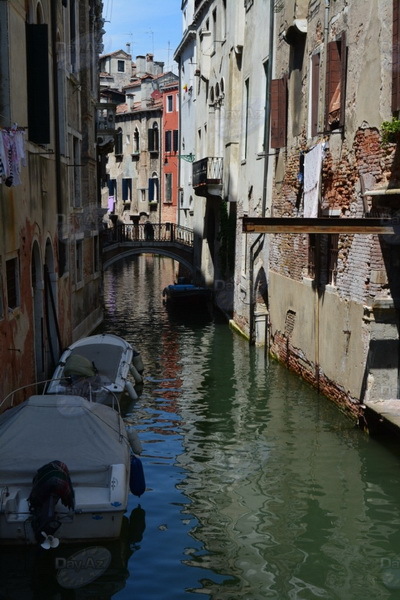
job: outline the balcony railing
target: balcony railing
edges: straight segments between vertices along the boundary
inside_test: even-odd
[[[193,248],[194,238],[194,234],[193,230],[183,226],[172,223],[152,223],[150,227],[145,223],[122,223],[115,219],[115,225],[105,230],[101,233],[102,247],[106,246],[113,243],[138,242],[153,243],[151,242],[172,243],[176,243]]]
[[[222,183],[223,169],[223,158],[219,157],[207,157],[193,162],[192,173],[192,184],[194,188],[206,185],[217,185]]]

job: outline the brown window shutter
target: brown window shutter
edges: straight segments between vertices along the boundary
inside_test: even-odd
[[[396,112],[400,110],[400,21],[399,23],[400,15],[400,0],[393,0],[393,21],[392,44],[392,111]]]
[[[318,133],[319,99],[320,75],[320,53],[312,55],[312,76],[311,99],[311,133],[312,137],[316,136]]]
[[[342,70],[341,53],[341,40],[328,42],[327,51],[326,86],[325,103],[325,129],[329,131],[332,127],[332,123],[335,123],[340,120],[340,110],[342,94],[341,85]]]
[[[271,81],[271,148],[280,148],[286,146],[287,114],[287,88],[286,77],[280,79]]]

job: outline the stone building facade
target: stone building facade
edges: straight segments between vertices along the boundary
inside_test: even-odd
[[[175,223],[177,219],[178,187],[178,129],[179,125],[178,78],[173,72],[163,73],[163,63],[155,62],[152,55],[140,56],[133,62],[130,55],[120,50],[100,58],[101,98],[106,103],[113,103],[116,107],[115,144],[112,152],[108,155],[105,167],[102,191],[102,204],[106,211],[105,219],[109,222],[142,225],[149,221],[153,224],[169,222]],[[116,74],[116,69],[120,69],[120,75]],[[126,74],[123,79],[121,73]]]
[[[195,232],[195,247],[196,283],[207,285],[216,289],[215,300],[225,314],[231,314],[232,309],[234,234],[237,194],[238,164],[238,149],[240,130],[240,86],[237,85],[241,56],[244,9],[242,2],[228,5],[226,1],[186,0],[182,3],[184,30],[182,39],[173,57],[178,62],[181,84],[181,153],[180,176],[181,198],[179,216],[181,223],[193,228]]]
[[[244,0],[233,4],[220,0],[188,0],[182,4],[185,25],[182,41],[174,56],[180,65],[181,85],[188,77],[192,86],[191,123],[182,123],[181,140],[191,139],[189,151],[196,155],[191,172],[181,164],[181,188],[186,191],[190,176],[194,194],[192,223],[199,233],[202,277],[218,291],[233,282],[232,325],[253,344],[267,344],[269,352],[358,419],[365,403],[399,397],[399,239],[381,225],[397,219],[400,194],[397,142],[382,140],[383,123],[399,118],[400,103],[399,66],[399,2],[390,0],[311,0]],[[235,247],[227,246],[234,255],[233,272],[223,275],[221,246],[224,235],[224,203],[230,215],[236,214]],[[196,170],[197,159],[220,157],[224,168],[220,178]]]
[[[275,54],[272,111],[283,101],[287,112],[271,125],[271,146],[276,152],[272,206],[273,216],[295,218],[282,232],[270,234],[269,287],[270,349],[275,356],[356,417],[360,414],[360,403],[398,397],[399,360],[398,313],[398,265],[399,247],[394,236],[377,235],[367,219],[385,220],[396,216],[399,198],[396,145],[382,145],[381,124],[398,114],[399,106],[393,102],[393,88],[398,85],[392,58],[397,40],[398,2],[356,2],[289,2],[276,14],[274,36]],[[317,223],[325,217],[330,221],[316,233],[312,226],[297,234],[291,226],[302,225],[302,220],[311,218]],[[362,219],[362,231],[352,225],[352,219]]]
[[[99,197],[97,181],[96,106],[98,99],[98,81],[97,58],[102,42],[102,2],[98,0],[73,1],[59,0],[24,1],[0,2],[0,209],[1,213],[0,256],[0,358],[3,369],[0,390],[2,399],[14,389],[44,379],[50,375],[62,349],[72,341],[92,331],[102,319],[101,287],[99,245]]]

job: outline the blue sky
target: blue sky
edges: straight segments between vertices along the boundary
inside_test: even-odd
[[[173,60],[174,53],[182,38],[182,23],[181,0],[103,0],[103,17],[106,21],[104,27],[106,31],[103,37],[104,55],[120,49],[126,50],[129,42],[133,60],[138,55],[144,55],[152,52],[156,61],[163,61],[165,65],[164,69],[176,71],[177,65]]]

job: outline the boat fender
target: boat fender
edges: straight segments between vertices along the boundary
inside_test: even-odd
[[[134,350],[133,355],[132,362],[135,367],[140,374],[143,373],[144,369],[144,367],[142,359],[140,354],[138,351]]]
[[[141,454],[143,450],[142,447],[139,437],[136,431],[132,428],[127,428],[126,431],[127,431],[127,435],[132,451],[135,454]]]
[[[145,492],[146,486],[144,472],[142,462],[140,458],[134,455],[133,455],[131,459],[130,480],[130,490],[132,494],[139,497]]]
[[[135,401],[138,399],[138,395],[133,385],[130,381],[126,381],[125,386],[125,390],[131,399],[131,400]]]
[[[130,372],[133,377],[134,378],[136,383],[140,383],[144,380],[143,379],[139,372],[133,364],[131,364],[130,367]]]

